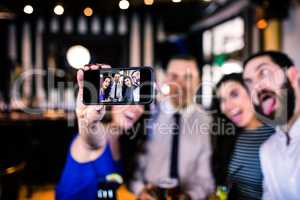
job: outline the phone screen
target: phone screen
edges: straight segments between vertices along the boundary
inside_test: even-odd
[[[85,79],[84,96],[84,102],[87,104],[142,104],[151,103],[153,96],[153,74],[151,68],[147,67],[140,67],[136,68],[108,68],[102,69],[95,71],[86,71],[84,75]]]
[[[138,102],[140,101],[140,70],[120,70],[108,71],[100,70],[100,90],[99,99],[100,103],[107,102],[121,102],[125,103]]]

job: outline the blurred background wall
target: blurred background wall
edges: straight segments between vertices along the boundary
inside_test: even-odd
[[[300,46],[297,44],[300,44],[300,39],[299,35],[300,31],[300,6],[298,5],[294,5],[294,6],[290,8],[290,14],[288,19],[283,22],[283,51],[284,51],[290,55],[294,60],[296,65],[300,68]]]
[[[242,61],[253,53],[263,50],[280,50],[289,54],[300,68],[300,0],[153,0],[80,0],[76,1],[66,0],[52,0],[46,1],[28,0],[24,1],[14,0],[1,0],[0,5],[0,147],[0,173],[15,166],[23,170],[23,184],[34,185],[55,184],[59,177],[70,142],[76,133],[76,122],[74,113],[75,105],[76,83],[75,76],[77,68],[86,63],[108,63],[114,66],[150,66],[155,69],[159,84],[164,78],[164,70],[170,58],[177,54],[190,54],[197,58],[202,75],[202,83],[199,87],[200,98],[198,102],[205,107],[210,106],[214,84],[225,74],[242,71]],[[128,5],[121,8],[120,2]]]

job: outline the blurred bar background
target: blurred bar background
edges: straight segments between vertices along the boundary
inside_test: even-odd
[[[197,58],[202,74],[202,86],[198,92],[203,95],[199,102],[206,108],[210,105],[213,85],[225,74],[242,71],[242,61],[252,53],[262,50],[281,50],[290,55],[300,67],[300,2],[295,0],[278,1],[274,0],[139,0],[80,0],[76,1],[66,0],[28,0],[24,1],[12,0],[2,0],[0,4],[0,152],[0,173],[2,190],[11,190],[17,197],[27,199],[33,198],[37,191],[45,189],[46,199],[53,199],[53,188],[61,173],[70,141],[76,132],[75,110],[76,76],[76,69],[85,63],[107,63],[113,66],[151,66],[159,73],[164,69],[170,57],[176,54],[191,54]],[[162,81],[164,76],[158,76],[158,81]]]

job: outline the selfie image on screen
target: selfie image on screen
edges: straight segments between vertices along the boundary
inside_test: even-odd
[[[138,70],[115,70],[107,72],[104,71],[100,71],[100,82],[99,101],[102,102],[120,102],[124,103],[131,102],[139,102],[140,100],[140,71]]]

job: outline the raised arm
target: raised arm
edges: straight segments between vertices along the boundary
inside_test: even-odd
[[[71,147],[71,154],[74,159],[80,163],[87,162],[97,159],[102,153],[106,143],[106,133],[105,129],[102,124],[101,121],[105,113],[105,107],[102,105],[87,105],[83,104],[83,99],[84,77],[84,71],[91,70],[96,70],[100,68],[110,68],[106,65],[100,65],[87,65],[82,69],[78,70],[77,75],[77,80],[79,89],[77,99],[76,108],[76,112],[78,123],[79,134],[75,139]]]

